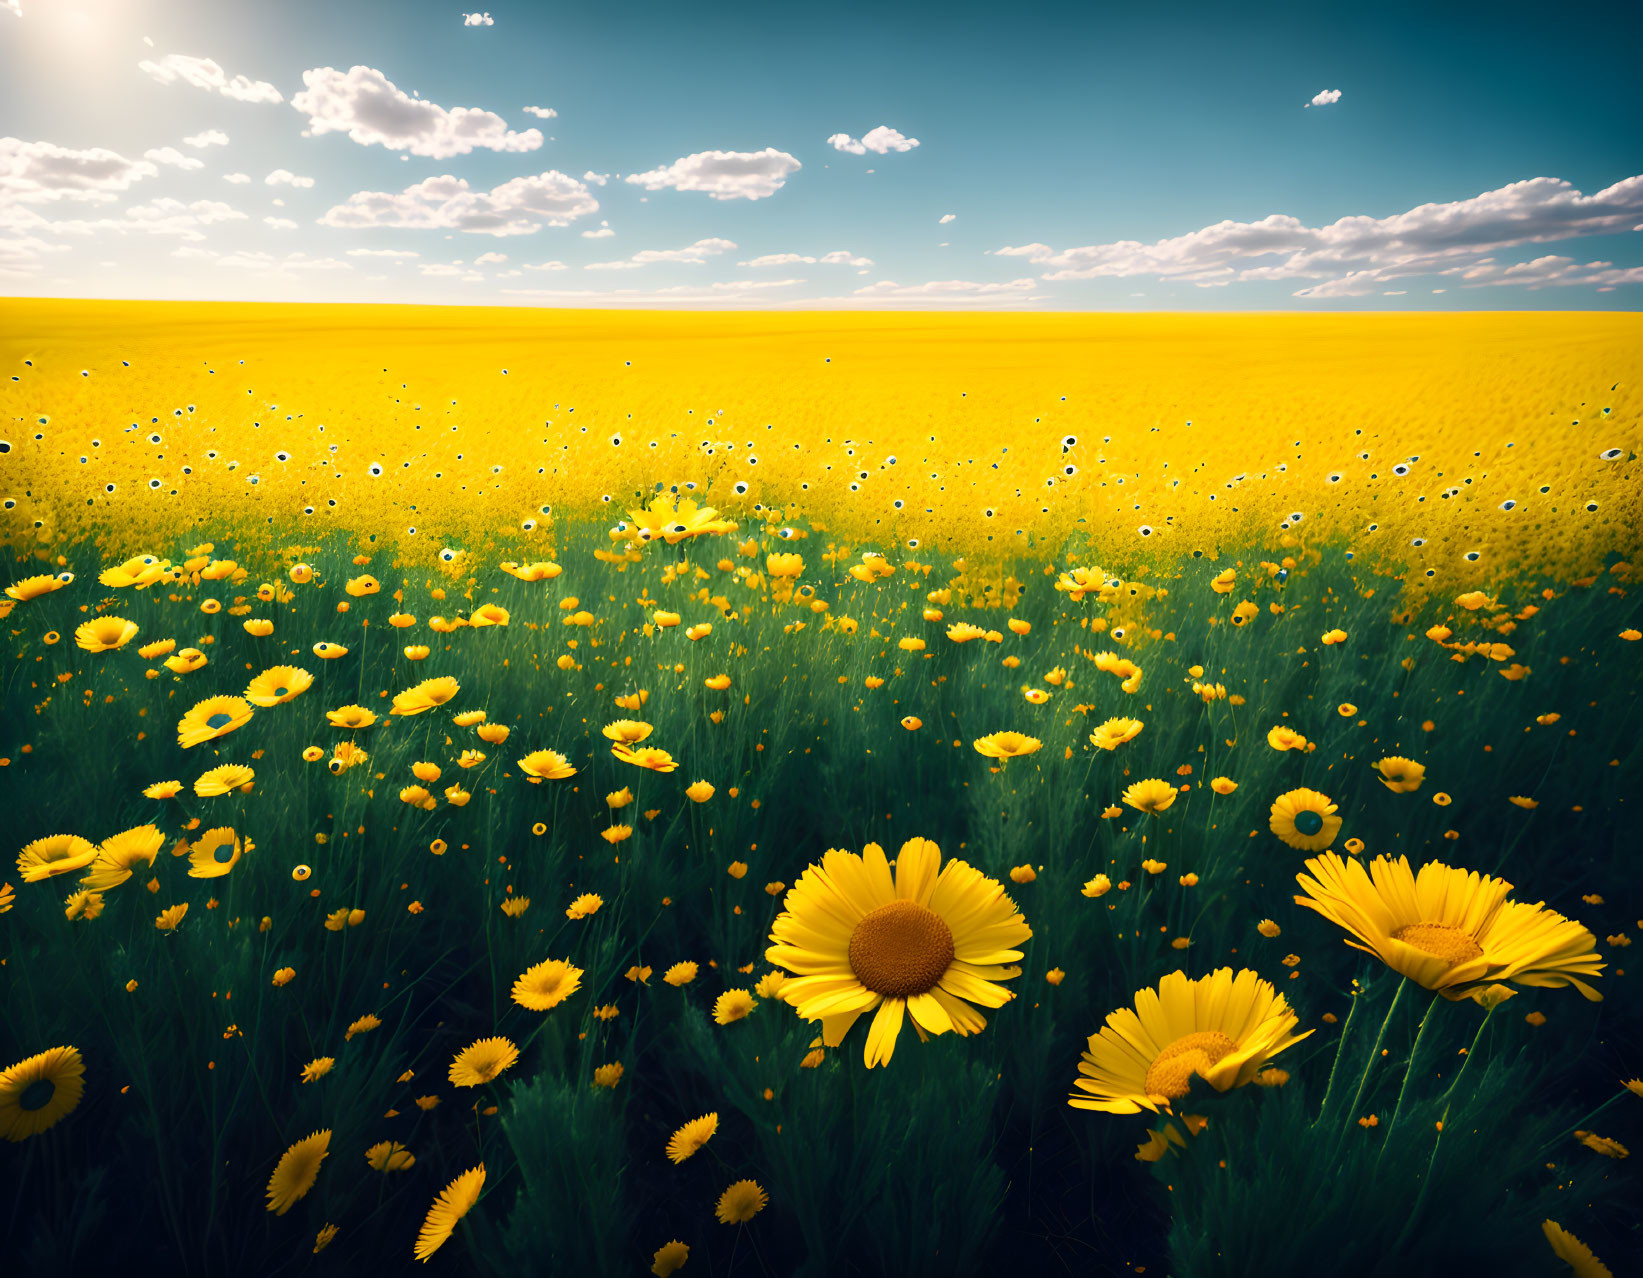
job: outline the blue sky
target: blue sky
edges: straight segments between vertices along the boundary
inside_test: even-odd
[[[535,305],[997,309],[1636,309],[1643,290],[1643,119],[1634,96],[1637,6],[1452,5],[1342,6],[1028,5],[502,4],[478,11],[420,1],[0,0],[0,292],[23,295]]]

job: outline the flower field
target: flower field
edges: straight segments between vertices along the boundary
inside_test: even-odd
[[[1631,1147],[1643,1140],[1643,1019],[1627,956],[1643,922],[1629,803],[1639,794],[1642,321],[1628,314],[1242,316],[687,314],[8,301],[1,303],[0,534],[6,545],[0,799],[11,841],[0,886],[0,1208],[17,1273],[93,1273],[114,1253],[141,1272],[904,1274],[1315,1274],[1609,1273],[1643,1252]]]

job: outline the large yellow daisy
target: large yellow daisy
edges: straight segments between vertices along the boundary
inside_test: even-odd
[[[103,841],[98,847],[89,871],[80,881],[83,887],[93,890],[105,890],[126,882],[139,864],[152,865],[158,852],[164,845],[165,837],[152,823],[126,830]]]
[[[66,1046],[53,1048],[26,1059],[0,1072],[0,1132],[9,1142],[20,1142],[53,1126],[77,1106],[84,1092],[84,1064],[76,1047]]]
[[[1187,1096],[1196,1077],[1220,1092],[1251,1082],[1269,1059],[1313,1032],[1293,1033],[1298,1018],[1272,984],[1246,968],[1235,975],[1229,966],[1192,981],[1181,970],[1164,977],[1157,987],[1138,991],[1134,1006],[1109,1014],[1104,1028],[1089,1038],[1069,1102],[1072,1107],[1118,1114],[1169,1111],[1172,1103]]]
[[[278,1215],[284,1214],[313,1188],[321,1164],[328,1155],[328,1146],[332,1133],[329,1128],[316,1132],[292,1145],[282,1156],[270,1178],[267,1188],[268,1210]]]
[[[529,1010],[546,1011],[558,1006],[579,989],[583,970],[563,960],[546,960],[530,967],[514,982],[511,993],[515,1003]]]
[[[106,616],[80,624],[75,633],[77,646],[91,653],[115,650],[124,647],[138,632],[138,626],[131,621],[113,616]]]
[[[974,749],[985,756],[1005,760],[1033,753],[1041,748],[1042,741],[1015,731],[1002,731],[979,738],[973,742]]]
[[[536,750],[517,761],[521,771],[532,784],[539,784],[544,780],[566,779],[576,774],[577,769],[571,765],[563,754],[552,750]]]
[[[456,1225],[477,1202],[485,1182],[485,1170],[483,1164],[456,1177],[439,1195],[429,1209],[414,1248],[414,1255],[418,1260],[427,1261],[451,1236]]]
[[[460,689],[458,681],[452,677],[446,676],[428,679],[395,696],[393,700],[391,714],[405,716],[419,714],[446,703],[454,697]]]
[[[256,706],[269,707],[293,699],[312,685],[313,677],[309,672],[301,668],[283,665],[269,668],[251,680],[245,695],[246,699]]]
[[[238,863],[243,853],[252,850],[254,845],[248,840],[241,841],[232,827],[215,827],[202,834],[189,853],[189,877],[210,878],[226,876]]]
[[[183,716],[178,725],[178,745],[187,749],[235,731],[250,721],[254,710],[245,699],[235,696],[217,696],[199,702]]]
[[[951,860],[942,868],[936,843],[916,837],[901,846],[894,875],[881,847],[869,843],[860,856],[840,849],[826,852],[820,864],[808,867],[784,899],[784,912],[774,922],[766,958],[798,976],[783,986],[782,995],[805,1020],[821,1020],[823,1044],[836,1048],[861,1014],[877,1009],[863,1049],[867,1068],[890,1061],[904,1018],[910,1015],[920,1037],[952,1031],[964,1036],[982,1030],[987,1020],[969,1004],[997,1009],[1014,995],[995,982],[1020,975],[1018,946],[1033,934],[1002,886],[963,861]]]
[[[16,864],[24,882],[37,882],[58,875],[74,872],[90,865],[96,856],[96,848],[89,840],[77,835],[59,834],[35,840],[23,847],[18,855]]]
[[[1348,941],[1424,987],[1456,1000],[1489,983],[1506,982],[1545,987],[1574,986],[1589,1000],[1600,1001],[1601,995],[1579,977],[1598,977],[1603,966],[1590,930],[1541,905],[1506,901],[1513,885],[1503,880],[1431,861],[1414,873],[1406,857],[1376,857],[1367,871],[1361,863],[1328,853],[1305,863],[1308,872],[1296,876],[1305,894],[1293,899],[1344,928],[1358,939]]]

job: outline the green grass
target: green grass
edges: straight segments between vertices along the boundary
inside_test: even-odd
[[[561,577],[523,584],[488,563],[454,579],[339,544],[305,555],[325,587],[296,586],[288,604],[258,604],[259,581],[285,580],[280,542],[217,542],[251,573],[230,583],[108,591],[94,548],[63,547],[75,585],[19,605],[7,620],[0,806],[17,849],[34,838],[76,832],[94,841],[154,821],[168,835],[148,892],[141,874],[108,892],[102,916],[69,922],[61,905],[77,875],[17,886],[16,908],[0,918],[0,1055],[6,1064],[66,1043],[86,1058],[86,1096],[51,1132],[0,1151],[10,1246],[30,1272],[76,1272],[118,1253],[186,1273],[398,1270],[435,1193],[483,1161],[486,1193],[430,1267],[481,1274],[641,1272],[672,1237],[692,1249],[688,1273],[1313,1273],[1322,1255],[1342,1274],[1466,1269],[1466,1258],[1502,1257],[1510,1272],[1558,1273],[1538,1233],[1546,1214],[1612,1257],[1639,1246],[1638,1225],[1612,1199],[1630,1171],[1575,1143],[1579,1117],[1616,1097],[1595,1131],[1635,1144],[1643,1106],[1617,1083],[1643,1072],[1625,953],[1603,937],[1636,929],[1635,837],[1625,805],[1640,767],[1637,648],[1615,636],[1640,622],[1621,575],[1581,588],[1522,581],[1504,590],[1510,612],[1540,606],[1505,639],[1533,672],[1521,682],[1481,655],[1461,663],[1422,635],[1440,621],[1457,639],[1498,636],[1439,595],[1417,606],[1336,543],[1288,552],[1298,561],[1280,585],[1253,565],[1286,551],[1249,547],[1233,594],[1208,579],[1239,557],[1156,566],[1143,582],[1168,594],[1079,604],[1051,587],[1067,556],[1006,566],[1026,585],[1010,610],[966,598],[980,577],[959,578],[939,624],[920,618],[948,568],[863,585],[823,558],[817,541],[774,542],[745,560],[732,539],[689,549],[708,579],[661,578],[678,553],[656,545],[627,570],[593,560],[601,526],[564,528]],[[863,1022],[818,1069],[799,1065],[819,1029],[773,999],[724,1027],[710,1019],[725,988],[753,988],[780,904],[796,878],[827,849],[919,836],[1003,881],[1032,928],[1015,997],[978,1037],[903,1035],[889,1068],[862,1066]],[[1608,1001],[1531,989],[1486,1016],[1397,979],[1292,900],[1302,857],[1267,832],[1267,808],[1302,785],[1328,793],[1367,856],[1434,858],[1510,879],[1528,899],[1582,920],[1612,964],[1600,982]],[[1132,1156],[1147,1125],[1065,1104],[1087,1035],[1164,973],[1251,965],[1318,1031],[1278,1061],[1293,1077],[1282,1089],[1241,1088],[1203,1108],[1212,1124],[1183,1154],[1148,1167]],[[306,667],[316,684],[293,702],[257,712],[249,726],[184,752],[175,723],[195,703],[282,661]],[[852,636],[713,564],[763,565],[764,550],[799,550],[830,613],[859,620]],[[235,826],[257,847],[223,880],[187,878],[168,850],[191,819]],[[279,1218],[264,1210],[270,1172],[296,1139],[331,1128],[330,1155],[312,1192]],[[532,962],[565,957],[584,970],[582,991],[546,1015],[510,1001],[511,981]],[[450,1058],[476,1038],[505,1035],[523,1056],[495,1085],[457,1090],[446,1080]],[[681,766],[668,776],[616,762],[598,729],[610,719],[641,718]],[[354,701],[382,717],[358,738],[369,764],[334,776],[303,747],[348,737],[323,712]],[[398,802],[413,762],[433,760],[473,793],[429,813]],[[1162,815],[1102,817],[1130,782],[1155,776],[1191,787]],[[141,633],[126,650],[79,651],[73,630],[105,601]],[[452,674],[463,686],[448,707],[390,719],[388,697],[423,678]],[[173,635],[211,663],[190,675],[149,677],[135,648]],[[735,1179],[757,1179],[771,1202],[747,1227],[713,1220],[717,1195]],[[971,742],[995,730],[1041,738],[1044,748],[993,771]],[[219,762],[251,763],[255,788],[196,798],[192,779]],[[511,611],[511,624],[433,634],[425,621],[492,601]],[[1390,753],[1426,762],[1417,794],[1391,794],[1368,765]],[[662,1154],[683,1121],[717,1110],[708,1146],[675,1167]],[[572,780],[526,785],[514,762],[538,747],[568,754]],[[1146,671],[1128,696],[1079,651],[1118,647]],[[641,590],[711,636],[645,632]],[[1145,722],[1136,740],[1105,752],[1088,732],[1114,715]],[[410,1147],[412,1169],[382,1175],[363,1151],[381,1139]],[[226,611],[197,610],[208,594],[276,623],[252,640]],[[453,726],[467,709],[512,729],[505,745]],[[1282,722],[1316,743],[1313,753],[1276,752],[1266,733]],[[1191,689],[1193,665],[1243,700],[1205,703]],[[1003,641],[951,644],[956,619],[1003,631]],[[385,593],[348,601],[342,583],[369,571]],[[701,963],[694,983],[670,988],[661,974],[677,960]],[[634,791],[609,844],[605,795]],[[191,906],[175,934],[153,919],[171,903]],[[570,596],[599,620],[587,629],[565,625]],[[323,917],[346,906],[365,921],[336,933]],[[1120,886],[1092,900],[1079,892],[1096,872]],[[177,800],[143,798],[154,781],[185,784]],[[614,1090],[593,1086],[593,1069],[620,1061]],[[569,920],[579,893],[603,898],[597,913]],[[325,1078],[299,1082],[315,1057],[336,1058]],[[309,648],[322,638],[352,650],[336,662]],[[342,1232],[321,1256],[313,1238],[330,1221]],[[704,805],[683,790],[698,778],[718,788]],[[499,906],[509,893],[532,898],[517,920]],[[1257,616],[1227,624],[1238,601],[1253,599]],[[382,1028],[343,1040],[367,1012]],[[899,651],[905,635],[926,639],[927,654]],[[1022,697],[1023,685],[1049,689],[1048,705]]]

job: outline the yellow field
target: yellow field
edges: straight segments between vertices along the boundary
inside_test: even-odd
[[[1452,584],[1524,569],[1576,574],[1638,546],[1639,371],[1643,371],[1643,317],[1625,314],[1321,315],[712,314],[392,307],[0,301],[5,366],[0,538],[20,548],[94,536],[116,550],[210,521],[215,529],[313,519],[315,537],[334,530],[437,548],[451,539],[488,545],[502,529],[551,545],[553,521],[609,505],[613,524],[639,492],[684,482],[734,519],[799,518],[866,545],[1006,553],[1088,532],[1091,552],[1114,560],[1251,547],[1321,528],[1351,536],[1361,556],[1397,557]]]

